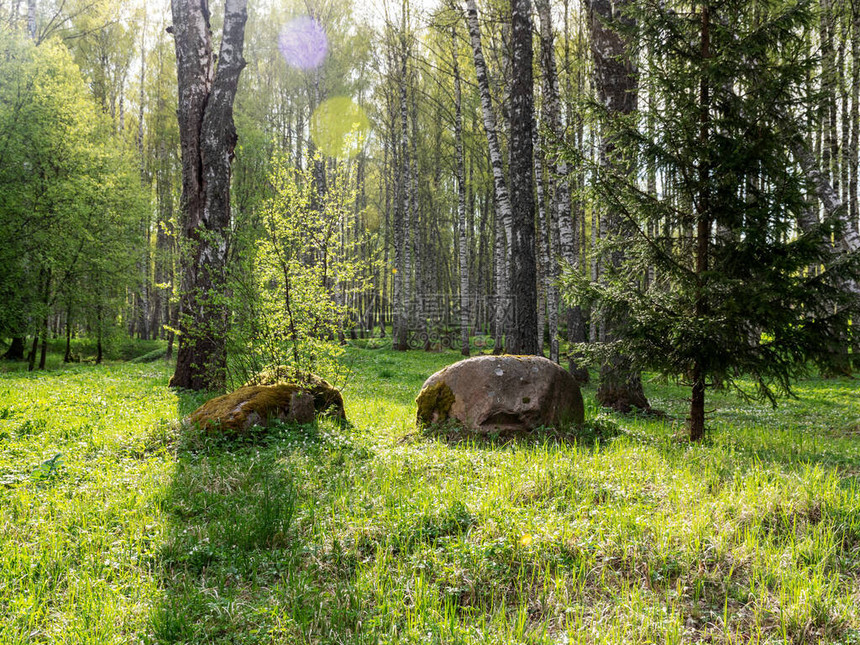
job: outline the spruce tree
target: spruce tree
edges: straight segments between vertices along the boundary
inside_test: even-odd
[[[804,119],[794,114],[815,61],[809,56],[803,33],[814,26],[813,9],[809,1],[734,0],[688,3],[645,0],[629,7],[630,19],[618,21],[617,29],[639,25],[627,40],[639,49],[630,53],[643,61],[640,85],[652,99],[636,115],[622,116],[595,105],[595,117],[614,139],[617,163],[592,166],[594,197],[623,215],[631,235],[623,237],[625,261],[617,266],[608,261],[606,279],[598,285],[569,275],[569,293],[576,302],[589,301],[611,320],[624,320],[623,333],[612,343],[592,348],[597,358],[620,351],[640,367],[683,378],[692,390],[689,425],[691,441],[704,436],[706,389],[733,387],[744,395],[775,402],[778,394],[791,394],[791,382],[813,363],[828,364],[838,359],[838,346],[846,342],[858,303],[839,286],[857,271],[857,257],[834,255],[828,245],[831,234],[839,234],[839,218],[827,218],[812,230],[801,231],[796,224],[809,207],[807,182],[791,153]],[[657,168],[657,193],[646,190],[638,174],[612,170],[630,166]],[[610,240],[600,251],[609,255],[617,251]]]

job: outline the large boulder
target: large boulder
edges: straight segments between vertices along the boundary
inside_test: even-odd
[[[539,426],[553,427],[561,423],[583,424],[584,420],[583,400],[577,382],[567,371],[548,359],[537,356],[502,355],[473,357],[451,365],[434,374],[426,380],[417,399],[418,408],[417,419],[419,424],[426,425],[454,420],[467,429],[480,432],[530,430]]]
[[[345,419],[342,395],[338,390],[319,377],[307,378],[299,383],[280,382],[280,375],[263,373],[257,377],[258,383],[246,385],[230,393],[213,399],[198,408],[189,418],[191,422],[208,431],[215,431],[229,435],[242,435],[255,426],[265,427],[274,421],[301,423],[311,423],[318,412]]]

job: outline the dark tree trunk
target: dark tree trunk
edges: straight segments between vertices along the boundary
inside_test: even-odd
[[[43,323],[39,364],[39,370],[46,370],[46,360],[48,340],[49,330],[49,317],[46,316]]]
[[[31,348],[28,355],[28,371],[34,371],[35,367],[35,362],[36,356],[38,349],[39,336],[38,332],[34,334]]]
[[[97,351],[96,364],[101,364],[103,360],[103,311],[101,305],[99,305],[97,311]]]
[[[608,362],[601,366],[598,391],[598,400],[602,406],[624,413],[630,412],[635,408],[642,410],[650,410],[650,404],[644,395],[640,373],[632,368],[626,357],[620,354],[614,354]]]
[[[66,318],[65,322],[66,342],[63,363],[71,363],[71,346],[72,324],[72,315],[71,306],[69,303],[66,310]]]
[[[708,270],[711,222],[710,203],[710,190],[708,184],[710,172],[709,165],[705,159],[699,166],[699,182],[701,186],[697,207],[698,211],[696,257],[696,273],[699,292],[695,304],[695,314],[698,319],[707,318],[709,308],[705,293],[704,279]],[[699,441],[704,437],[706,377],[705,368],[700,358],[694,363],[689,429],[691,441]],[[705,151],[710,135],[710,95],[708,76],[703,76],[700,87],[700,140]],[[701,12],[701,55],[704,60],[710,56],[709,38],[710,32],[709,6],[703,5]]]
[[[611,111],[620,114],[630,114],[637,109],[637,86],[635,66],[628,56],[627,45],[621,35],[613,29],[613,21],[628,20],[623,13],[626,6],[631,0],[616,2],[609,0],[589,0],[590,25],[594,58],[594,77],[599,100]],[[602,406],[625,412],[630,410],[631,406],[648,410],[650,406],[644,394],[640,376],[624,356],[615,356],[601,368],[597,399]],[[621,219],[616,212],[601,213],[601,235],[624,235]],[[623,333],[623,321],[605,320],[601,321],[601,337],[609,341]],[[613,158],[613,144],[610,138],[604,136],[601,142],[601,159],[604,164],[620,163]],[[616,253],[609,260],[616,265],[623,261],[623,257]],[[633,168],[625,168],[628,173]]]
[[[25,337],[17,336],[12,338],[11,344],[5,353],[3,357],[5,360],[20,361],[24,359],[25,343]]]
[[[512,22],[512,74],[513,80],[511,92],[511,199],[512,221],[511,256],[512,265],[511,288],[516,319],[511,333],[509,351],[514,354],[538,355],[537,336],[537,276],[535,254],[535,214],[533,174],[533,133],[534,121],[532,24],[531,17],[531,0],[511,0]]]
[[[223,33],[216,71],[213,53],[207,0],[173,0],[172,7],[179,93],[179,124],[182,159],[182,236],[185,247],[181,256],[182,266],[180,340],[176,368],[169,385],[196,390],[223,388],[226,378],[226,339],[228,310],[224,300],[230,224],[230,179],[232,158],[237,139],[233,118],[233,104],[241,71],[244,66],[243,47],[247,0],[225,0]]]

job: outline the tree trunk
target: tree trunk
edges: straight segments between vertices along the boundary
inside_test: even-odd
[[[494,333],[496,337],[496,351],[501,351],[503,342],[504,323],[508,292],[508,275],[505,251],[505,242],[511,243],[510,235],[506,235],[511,229],[511,203],[505,178],[501,150],[497,136],[496,121],[491,98],[488,72],[483,53],[480,28],[475,0],[467,0],[466,19],[473,51],[473,56],[481,102],[483,122],[486,135],[493,176],[496,227],[494,257],[494,264],[496,305],[494,309]]]
[[[404,23],[401,35],[401,75],[399,79],[399,91],[401,131],[399,195],[401,200],[395,215],[395,263],[394,290],[396,325],[396,330],[393,342],[393,349],[403,351],[408,349],[408,319],[410,278],[409,245],[410,238],[407,223],[410,211],[410,187],[408,131],[407,72],[407,49]]]
[[[46,315],[44,319],[42,331],[39,365],[39,370],[46,370],[46,358],[48,341],[49,331],[49,317]]]
[[[539,272],[541,279],[542,288],[539,292],[538,321],[538,347],[543,355],[545,322],[548,323],[550,346],[550,360],[559,363],[558,308],[557,273],[554,269],[557,265],[556,259],[552,251],[552,225],[547,223],[554,221],[552,217],[547,217],[547,205],[552,212],[553,177],[550,172],[545,180],[543,169],[543,150],[535,128],[534,145],[534,172],[537,196],[538,214],[537,236],[540,254]]]
[[[426,238],[422,241],[422,235],[426,235],[427,231],[426,223],[422,221],[419,205],[418,117],[417,102],[416,98],[417,86],[415,82],[415,72],[414,67],[410,75],[411,83],[411,118],[410,207],[410,214],[408,230],[412,233],[412,253],[414,270],[414,285],[412,289],[414,310],[413,319],[418,323],[418,327],[425,334],[424,351],[431,349],[429,338],[430,331],[426,314],[424,298],[431,292],[428,286],[428,279],[431,274],[431,268],[426,264],[432,253],[428,246]]]
[[[860,237],[855,224],[849,217],[847,211],[836,190],[818,166],[811,152],[807,149],[802,140],[798,139],[794,143],[792,151],[805,175],[810,178],[818,197],[822,203],[825,217],[838,219],[843,233],[835,241],[835,247],[837,251],[851,253],[860,250]],[[801,226],[804,227],[810,221],[801,221]],[[813,223],[819,223],[816,216]]]
[[[636,69],[627,52],[627,44],[620,33],[613,30],[613,22],[628,20],[623,12],[630,0],[615,2],[608,0],[589,0],[590,25],[594,58],[594,75],[598,98],[609,111],[620,114],[630,114],[636,110],[637,90]],[[597,399],[602,406],[625,412],[633,406],[648,410],[650,406],[644,394],[640,377],[624,356],[615,356],[601,368]],[[624,235],[621,219],[617,213],[603,212],[600,219],[601,235]],[[600,337],[608,342],[623,332],[623,321],[600,321]],[[620,163],[613,159],[613,144],[610,138],[604,135],[601,142],[601,164]],[[609,261],[619,265],[624,257],[615,252]],[[633,168],[625,168],[626,172],[632,172]]]
[[[847,162],[849,173],[848,199],[849,203],[849,220],[857,225],[860,214],[860,208],[858,208],[858,157],[860,157],[860,119],[860,7],[852,6],[851,43],[851,100],[850,123],[850,138]]]
[[[101,364],[103,360],[103,313],[101,304],[99,304],[97,308],[97,351],[96,364]]]
[[[463,356],[470,356],[470,313],[469,309],[470,299],[470,288],[468,254],[468,246],[466,224],[466,193],[462,114],[462,94],[457,52],[457,44],[456,29],[452,26],[452,46],[455,110],[455,163],[458,192],[458,246],[460,279],[459,284],[460,302],[461,352]]]
[[[511,354],[538,355],[537,336],[537,278],[535,254],[535,215],[533,173],[533,134],[534,122],[532,22],[531,17],[531,0],[511,0],[512,22],[512,71],[510,144],[511,148],[511,188],[512,232],[510,253],[512,265],[511,286],[515,316],[509,348]]]
[[[65,350],[63,362],[66,363],[71,363],[71,347],[72,325],[72,313],[71,304],[68,302],[66,310],[65,328],[66,338]]]
[[[572,217],[570,184],[567,163],[563,158],[557,158],[550,165],[550,173],[556,177],[552,234],[557,240],[560,257],[552,260],[554,270],[551,274],[553,280],[557,281],[559,276],[558,259],[574,270],[579,270],[579,259],[576,236],[576,225]],[[540,20],[541,54],[544,77],[544,108],[550,132],[556,144],[563,143],[564,134],[557,68],[554,49],[554,36],[552,26],[550,0],[537,0],[536,5]],[[569,343],[578,343],[586,341],[582,319],[582,311],[578,305],[567,309],[567,339]],[[580,365],[575,355],[571,354],[569,360],[569,370],[578,381],[584,383],[588,381],[588,371]],[[551,307],[558,307],[557,297],[555,303],[550,303]]]
[[[8,348],[3,357],[4,360],[20,361],[24,359],[25,343],[25,338],[21,336],[16,336],[12,338],[10,347]]]
[[[28,371],[33,372],[35,369],[35,363],[36,355],[38,350],[39,334],[40,333],[36,332],[33,337],[32,344],[28,356]]]
[[[696,260],[695,267],[698,291],[695,304],[695,314],[697,319],[702,320],[709,316],[709,306],[706,296],[705,282],[709,264],[709,253],[711,222],[709,177],[710,169],[707,160],[701,162],[698,170],[701,189],[697,202]],[[696,359],[692,375],[693,379],[689,425],[690,441],[699,441],[704,437],[706,374],[700,359]],[[700,86],[700,139],[703,151],[707,149],[710,132],[710,89],[707,75],[703,75]],[[710,57],[710,23],[709,8],[706,3],[701,10],[701,56],[704,62]]]
[[[182,254],[182,271],[180,341],[176,369],[169,385],[193,390],[222,389],[226,379],[226,340],[228,309],[224,300],[230,224],[230,179],[232,158],[237,139],[233,118],[233,104],[241,71],[244,66],[243,47],[247,0],[225,0],[224,25],[216,72],[213,54],[207,0],[173,0],[172,7],[179,91],[179,124],[182,158],[182,235],[185,247]]]
[[[36,41],[37,39],[37,30],[36,7],[36,0],[28,0],[27,4],[28,6],[28,35],[31,40]]]

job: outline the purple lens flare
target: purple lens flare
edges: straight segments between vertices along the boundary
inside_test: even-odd
[[[306,70],[314,69],[322,63],[326,55],[328,48],[327,38],[324,30],[320,24],[310,17],[302,16],[292,20],[284,26],[279,35],[279,48],[287,63],[296,68]]]

